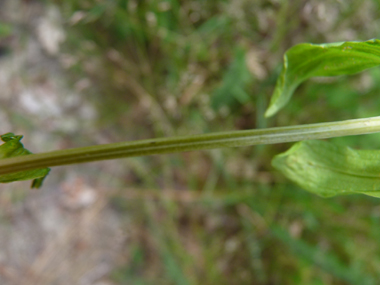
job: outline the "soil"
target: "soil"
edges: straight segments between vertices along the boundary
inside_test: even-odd
[[[112,171],[115,164],[106,162],[100,166],[96,163],[84,168],[80,166],[66,167],[54,169],[46,180],[42,189],[36,191],[29,189],[30,181],[0,185],[0,284],[111,284],[106,278],[115,265],[125,237],[121,227],[120,217],[109,206],[107,202],[111,192],[104,188],[100,179],[93,178],[99,172],[107,168]],[[89,133],[96,133],[96,127],[92,123],[96,117],[96,111],[84,95],[80,93],[80,88],[86,83],[84,79],[72,88],[65,69],[69,57],[61,52],[60,47],[65,37],[59,12],[55,7],[45,5],[40,1],[2,0],[0,4],[0,24],[8,24],[11,28],[11,34],[0,39],[0,134],[11,132],[24,135],[23,144],[33,152],[38,152],[71,147],[78,133],[84,130]],[[77,144],[87,144],[90,142],[77,139]],[[95,136],[93,143],[103,139]]]

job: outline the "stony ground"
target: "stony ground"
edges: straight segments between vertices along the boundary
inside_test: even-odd
[[[0,185],[0,284],[109,284],[106,280],[107,275],[113,267],[122,243],[125,238],[121,231],[119,218],[107,204],[107,192],[94,177],[89,184],[81,166],[63,168],[54,170],[42,189],[33,192],[29,188],[30,181]],[[1,53],[0,62],[0,133],[12,132],[24,135],[23,145],[34,152],[70,147],[66,136],[75,137],[79,130],[96,131],[91,122],[97,113],[88,101],[80,95],[80,90],[87,84],[85,79],[71,88],[65,77],[65,65],[69,64],[70,59],[60,53],[59,47],[65,35],[60,26],[60,14],[54,7],[45,7],[38,1],[2,0],[0,4],[0,19],[11,26],[12,30],[10,35],[0,40]],[[94,165],[85,168],[96,176],[99,166]],[[108,163],[101,167],[112,169],[114,164]],[[95,137],[93,143],[102,142],[102,137]],[[78,142],[84,144],[89,142]]]

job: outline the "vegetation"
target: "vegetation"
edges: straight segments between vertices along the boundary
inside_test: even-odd
[[[67,17],[71,35],[67,44],[68,50],[75,50],[76,63],[70,67],[79,74],[86,74],[94,83],[94,102],[99,102],[99,131],[106,131],[119,140],[196,134],[209,132],[281,126],[375,116],[378,110],[379,70],[375,69],[356,77],[340,77],[324,82],[307,82],[296,92],[304,96],[296,96],[288,106],[284,107],[296,87],[305,79],[312,76],[351,74],[378,64],[377,55],[378,41],[369,42],[303,46],[312,58],[322,48],[333,54],[324,53],[326,62],[342,68],[321,68],[312,61],[307,69],[287,72],[294,50],[303,47],[296,44],[301,34],[302,42],[328,42],[328,34],[336,35],[344,26],[344,22],[360,10],[356,5],[338,6],[342,15],[326,34],[306,33],[313,29],[312,20],[304,24],[296,14],[328,4],[304,3],[300,1],[278,4],[266,1],[189,1],[185,3],[173,1],[55,1]],[[155,157],[135,161],[134,175],[139,191],[132,199],[125,188],[110,201],[120,213],[133,214],[135,228],[124,266],[114,272],[113,279],[120,283],[147,284],[252,284],[295,284],[375,284],[380,277],[377,271],[378,255],[378,220],[377,200],[371,197],[351,196],[325,200],[302,191],[273,170],[270,163],[272,157],[286,149],[287,145],[266,145],[257,147]],[[355,151],[335,144],[377,148],[379,134],[362,137],[338,138],[331,143],[315,142],[300,143],[274,160],[274,166],[308,190],[328,196],[337,192],[322,192],[333,182],[342,187],[337,175],[355,176],[358,181],[350,181],[351,185],[374,185],[376,178],[376,152]],[[317,167],[299,173],[310,160],[297,167],[287,163],[288,157],[297,161],[308,156],[315,160],[324,149],[326,161],[318,161]],[[264,119],[266,103],[278,76],[280,76],[266,116],[285,108],[273,119]],[[7,159],[3,162],[19,167],[28,159],[39,156],[29,155],[24,157]],[[364,129],[364,133],[377,131],[376,119],[358,121],[372,130]],[[281,72],[277,67],[282,53],[294,45],[285,55],[290,60]],[[336,52],[348,51],[346,47],[352,47],[352,53],[336,62]],[[314,182],[306,181],[310,172],[316,175]],[[351,163],[342,163],[348,154],[353,156]],[[376,51],[370,52],[361,50],[369,44]],[[336,171],[326,177],[325,166]],[[369,38],[364,32],[355,38]],[[246,130],[240,134],[258,135]],[[302,65],[305,58],[296,54]],[[348,192],[363,192],[361,187]],[[368,165],[368,155],[375,163]],[[357,173],[369,175],[359,179]],[[164,145],[169,139],[157,140]],[[350,123],[343,123],[346,132]],[[143,148],[136,155],[146,154]],[[350,67],[341,63],[354,62]],[[154,139],[143,143],[155,144]],[[338,136],[352,134],[339,132]],[[174,145],[178,152],[181,146]],[[38,167],[54,166],[42,164]],[[173,191],[166,189],[187,189]]]

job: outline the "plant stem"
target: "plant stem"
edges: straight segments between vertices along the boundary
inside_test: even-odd
[[[129,157],[173,153],[229,147],[238,147],[262,144],[273,144],[315,139],[321,139],[335,137],[365,134],[371,133],[380,132],[380,117],[373,117],[371,118],[360,119],[314,124],[260,129],[214,133],[198,135],[152,139],[118,143],[76,148],[22,156],[0,160],[0,175],[27,170],[63,165],[82,163],[96,161]]]

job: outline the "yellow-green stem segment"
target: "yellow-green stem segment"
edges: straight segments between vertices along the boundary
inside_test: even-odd
[[[345,136],[366,134],[380,132],[380,117],[371,117],[373,118],[358,119],[334,122],[262,129],[223,132],[197,135],[141,140],[68,149],[11,158],[0,160],[0,175],[27,170],[104,160],[140,156],[173,153],[229,147],[240,147],[253,145],[282,143]]]

